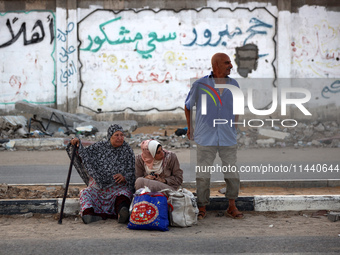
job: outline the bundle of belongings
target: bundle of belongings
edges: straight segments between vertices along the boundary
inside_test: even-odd
[[[169,189],[163,190],[159,192],[152,192],[146,187],[136,191],[130,207],[130,219],[128,225],[129,230],[130,229],[155,230],[168,231],[170,226],[187,227],[197,224],[197,220],[198,210],[195,198],[191,192],[185,189],[179,189],[177,192]]]

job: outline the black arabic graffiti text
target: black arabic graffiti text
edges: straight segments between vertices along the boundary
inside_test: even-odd
[[[30,40],[27,40],[26,22],[23,22],[20,27],[19,31],[15,34],[12,25],[18,21],[19,19],[15,17],[11,23],[10,19],[7,19],[6,24],[9,34],[10,32],[11,39],[4,43],[0,45],[0,49],[1,48],[7,47],[15,43],[20,37],[23,33],[23,45],[30,45],[38,43],[44,40],[45,34],[43,23],[41,20],[37,20],[33,26],[32,30],[30,31],[33,33]],[[50,17],[50,14],[47,18],[47,22],[49,22],[50,37],[51,37],[50,43],[51,45],[54,39],[54,33],[53,29],[54,25],[54,19]]]

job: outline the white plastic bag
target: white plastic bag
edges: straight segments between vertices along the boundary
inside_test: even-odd
[[[184,188],[176,191],[171,190],[167,189],[160,191],[165,194],[168,198],[168,204],[170,208],[169,212],[170,220],[170,225],[173,226],[184,227],[188,227],[197,224],[197,218],[199,210],[198,209],[195,197],[189,190]]]
[[[129,210],[130,215],[131,215],[134,203],[134,197],[142,194],[151,192],[151,190],[147,187],[146,186],[143,188],[141,188],[136,191],[135,192],[130,205]]]

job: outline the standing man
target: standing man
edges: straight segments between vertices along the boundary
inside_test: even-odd
[[[197,201],[199,209],[198,219],[204,219],[206,216],[206,205],[208,205],[210,200],[210,168],[213,164],[217,151],[222,161],[222,167],[226,184],[226,198],[229,199],[229,206],[226,212],[226,215],[236,219],[240,219],[244,217],[238,210],[235,204],[235,200],[239,195],[240,178],[236,164],[237,156],[237,145],[236,132],[238,119],[238,115],[233,115],[233,96],[230,90],[225,88],[216,88],[216,84],[232,85],[239,88],[237,81],[229,77],[230,71],[233,67],[229,56],[223,53],[217,53],[211,58],[212,70],[211,74],[204,77],[194,82],[188,95],[185,102],[185,112],[188,128],[187,134],[189,139],[193,138],[197,145],[197,162],[196,173]],[[195,130],[192,137],[190,112],[193,106],[196,106]],[[216,124],[217,119],[224,120],[222,124]]]

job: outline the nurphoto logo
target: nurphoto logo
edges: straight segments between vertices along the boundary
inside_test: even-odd
[[[287,116],[287,105],[295,105],[304,115],[308,116],[312,115],[306,108],[303,104],[308,102],[311,98],[311,94],[309,90],[302,88],[295,88],[292,87],[288,88],[282,88],[280,91],[281,116]],[[233,115],[244,115],[245,97],[241,89],[233,85],[227,84],[216,84],[215,87],[218,88],[229,89],[232,94],[233,98]],[[255,109],[253,102],[253,89],[248,87],[248,107],[251,113],[262,116],[271,114],[275,112],[277,108],[278,104],[278,88],[272,88],[272,103],[270,109],[266,109],[262,110]],[[215,99],[213,94],[204,88],[199,88],[206,92],[206,94],[201,94],[201,115],[207,115],[207,99],[207,94],[211,97],[217,107],[217,103]],[[281,120],[277,119],[267,119],[263,120],[259,119],[252,119],[247,121],[248,126],[253,127],[260,127],[264,125],[264,121],[271,122],[271,125],[274,126],[274,122]],[[235,124],[246,126],[246,119],[241,122],[234,122],[233,120],[221,119],[213,119],[213,128],[217,125],[224,125],[229,123],[231,127]],[[281,125],[285,127],[294,127],[298,124],[296,120],[292,119],[285,119],[281,121]],[[204,83],[199,83],[210,89],[215,95],[219,101],[222,107],[222,102],[220,97],[216,90],[209,85]],[[302,98],[288,98],[289,93],[299,93],[305,96]],[[255,123],[260,123],[259,125],[255,125]]]

